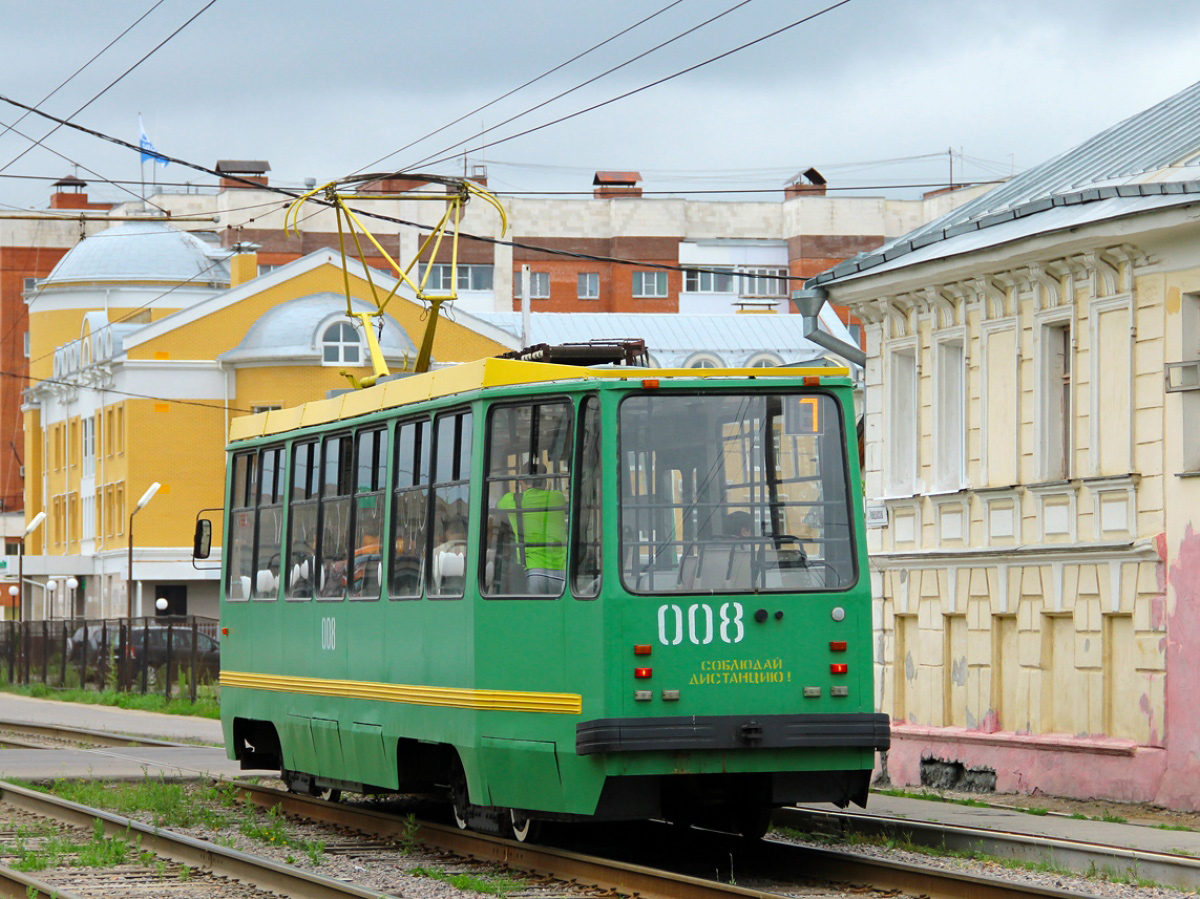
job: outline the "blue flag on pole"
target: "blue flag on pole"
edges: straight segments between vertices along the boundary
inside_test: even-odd
[[[143,163],[151,160],[155,161],[164,167],[169,166],[169,161],[155,150],[153,145],[146,134],[140,114],[138,118],[139,132],[139,145],[141,149],[140,160]]]

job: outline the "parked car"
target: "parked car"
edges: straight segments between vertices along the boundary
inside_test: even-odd
[[[148,626],[137,624],[132,628],[127,650],[128,657],[134,661],[135,672],[139,672],[147,662],[152,670],[167,664],[167,626],[155,624]],[[202,680],[216,680],[220,669],[220,647],[218,641],[204,632],[196,632],[196,674]],[[173,667],[179,670],[186,670],[191,666],[193,629],[182,625],[171,629],[171,659]],[[96,664],[101,653],[101,642],[104,630],[97,624],[87,628],[87,657],[89,664]],[[84,628],[79,627],[68,641],[68,658],[74,664],[81,663],[84,643]],[[110,623],[107,632],[109,648],[114,659],[119,651],[121,627]]]

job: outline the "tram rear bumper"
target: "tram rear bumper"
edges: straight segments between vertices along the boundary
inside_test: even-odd
[[[597,719],[577,725],[576,750],[579,755],[617,752],[816,748],[865,748],[884,751],[890,747],[889,716],[878,713],[743,716],[711,716]]]

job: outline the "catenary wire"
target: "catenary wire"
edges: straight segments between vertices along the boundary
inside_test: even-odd
[[[455,125],[536,83],[597,50],[673,8],[685,0],[674,0],[662,8],[550,69],[450,122],[356,170],[351,174],[359,174],[365,170],[372,168]]]
[[[480,136],[519,119],[636,62],[730,14],[754,1],[752,0],[739,0],[741,1],[704,21],[576,85],[485,129]],[[458,141],[417,161],[405,169],[410,169],[425,165],[436,158],[438,164],[451,157],[438,157],[473,138]],[[454,157],[461,155],[455,151]],[[484,143],[483,147],[492,146]]]
[[[466,153],[474,153],[527,135],[588,113],[660,85],[723,59],[770,39],[848,4],[852,0],[839,0],[834,3],[805,17],[731,49],[651,82],[624,92],[608,99],[568,114],[497,140],[486,142],[461,152],[437,159],[424,159],[419,165],[439,165]]]
[[[97,52],[87,61],[42,98],[35,106],[39,107],[46,102],[86,69],[165,2],[165,0],[158,0],[151,7]],[[5,126],[0,133],[1,138],[27,117],[30,113],[26,112],[11,125]],[[0,169],[0,173],[8,168],[7,164]]]

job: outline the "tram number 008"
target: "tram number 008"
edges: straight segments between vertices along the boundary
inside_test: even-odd
[[[321,618],[321,648],[324,650],[334,650],[336,647],[336,619],[331,617]]]
[[[702,603],[692,604],[686,608],[673,604],[664,604],[658,608],[658,633],[660,642],[664,645],[678,645],[686,639],[693,644],[700,645],[711,644],[718,636],[722,642],[734,644],[742,641],[745,634],[742,603],[737,602],[725,602],[715,612],[712,606]]]

